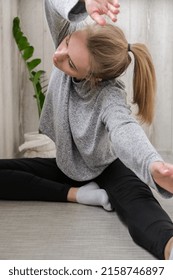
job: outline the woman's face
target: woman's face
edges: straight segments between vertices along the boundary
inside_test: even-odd
[[[68,75],[77,79],[83,79],[89,74],[90,68],[90,59],[89,52],[86,45],[86,35],[87,37],[86,31],[82,30],[73,33],[64,38],[64,39],[60,44],[56,50],[53,56],[53,62],[55,66]]]

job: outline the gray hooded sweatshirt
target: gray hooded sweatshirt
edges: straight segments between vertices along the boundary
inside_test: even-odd
[[[126,101],[126,93],[123,82],[117,79],[101,82],[97,88],[93,89],[84,81],[77,82],[72,78],[60,70],[53,66],[53,70],[51,76],[45,101],[40,120],[40,131],[48,136],[55,142],[56,148],[56,158],[57,166],[69,177],[78,181],[92,180],[103,172],[106,167],[118,158],[129,168],[143,181],[151,187],[160,192],[163,196],[167,197],[171,196],[168,192],[156,185],[153,180],[149,168],[151,163],[155,161],[164,161],[151,144],[137,120],[132,116],[130,108]],[[47,20],[56,49],[65,36],[89,23],[89,17],[86,13],[84,3],[76,0],[45,0],[45,10]]]

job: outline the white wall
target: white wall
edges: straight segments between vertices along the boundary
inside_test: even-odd
[[[34,1],[21,0],[19,3],[19,17],[21,21],[21,27],[24,33],[27,37],[31,45],[33,45],[35,50],[34,51],[33,58],[41,58],[42,62],[37,69],[41,69],[46,70],[47,74],[45,78],[49,78],[52,66],[52,62],[53,44],[47,27],[47,23],[45,19],[44,9],[43,2],[45,1],[39,0]],[[23,98],[23,128],[24,132],[34,131],[38,129],[38,114],[37,110],[36,101],[33,97],[33,88],[32,84],[28,79],[28,74],[25,67],[23,67],[23,61],[21,61],[22,68],[22,72],[24,81],[21,85],[21,89],[23,93],[22,100]]]
[[[17,93],[18,91],[17,59],[17,54],[11,34],[12,23],[11,20],[17,12],[17,0],[12,1],[8,0],[0,0],[0,157],[9,157],[15,154],[17,148],[19,136],[18,130],[19,126],[18,117],[18,107],[19,97]]]
[[[152,126],[146,130],[153,144],[163,155],[172,156],[173,150],[173,35],[172,31],[173,27],[173,0],[147,0],[143,1],[135,0],[121,0],[121,13],[117,24],[121,26],[125,32],[130,43],[137,42],[141,42],[147,44],[151,52],[156,69],[158,89],[157,92],[157,98],[155,120]],[[125,79],[130,88],[130,83],[129,78],[131,78],[131,71]]]
[[[42,65],[39,67],[47,71],[47,77],[49,77],[52,65],[51,60],[52,60],[53,46],[44,16],[43,0],[0,0],[0,13],[1,17],[0,26],[0,115],[0,129],[1,133],[0,150],[0,157],[8,157],[16,154],[18,144],[22,142],[24,132],[37,130],[38,124],[38,118],[36,104],[33,94],[32,84],[28,79],[27,72],[19,55],[11,34],[12,18],[17,15],[20,17],[22,29],[27,36],[30,42],[35,48],[34,56],[42,58]],[[158,83],[158,90],[155,119],[152,126],[146,129],[146,131],[155,147],[160,151],[167,155],[172,155],[173,151],[173,93],[172,95],[173,84],[173,0],[120,0],[121,10],[117,24],[123,28],[130,43],[137,42],[146,43],[151,51],[156,68]],[[124,78],[127,84],[127,90],[130,97],[131,91],[131,83],[132,73],[130,69]]]

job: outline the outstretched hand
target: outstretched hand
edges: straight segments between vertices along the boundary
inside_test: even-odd
[[[103,15],[107,15],[114,23],[117,19],[116,16],[119,12],[119,8],[120,6],[118,2],[118,0],[84,0],[87,12],[93,20],[97,23],[101,25],[105,25],[106,23],[106,21]]]
[[[151,173],[154,180],[159,186],[173,194],[173,164],[166,163],[160,162],[153,162],[150,167]]]

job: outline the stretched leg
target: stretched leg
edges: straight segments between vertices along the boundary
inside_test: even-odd
[[[117,160],[109,166],[96,180],[100,186],[104,188],[107,192],[112,205],[115,209],[121,218],[127,225],[130,233],[134,241],[138,244],[146,249],[155,256],[159,259],[164,259],[164,253],[165,247],[167,243],[173,236],[173,224],[171,220],[167,214],[162,208],[158,202],[154,197],[149,187],[140,180],[132,171],[125,167],[123,163],[119,160]]]
[[[0,199],[15,200],[31,200],[54,201],[67,201],[67,194],[70,188],[74,182],[62,173],[57,167],[55,159],[31,158],[22,158],[18,159],[6,159],[0,160],[0,180],[1,184],[0,191]]]
[[[106,191],[103,189],[101,190],[97,184],[93,182],[79,182],[72,180],[68,177],[57,167],[55,159],[35,158],[23,158],[19,159],[8,159],[0,160],[0,180],[1,184],[0,193],[0,199],[15,200],[27,200],[56,201],[63,202],[67,201],[72,202],[77,202],[82,204],[102,206],[106,210],[110,211],[111,208]]]

